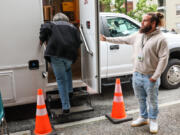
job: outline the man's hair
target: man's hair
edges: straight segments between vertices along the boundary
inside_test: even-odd
[[[154,22],[155,20],[156,24],[156,28],[157,26],[160,27],[164,26],[164,15],[162,13],[158,12],[149,12],[151,13],[147,13],[147,15],[151,16],[151,22]]]
[[[58,13],[53,17],[53,21],[64,21],[69,22],[69,18],[64,14],[62,13]]]

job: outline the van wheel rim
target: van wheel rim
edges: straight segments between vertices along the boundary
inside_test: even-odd
[[[180,83],[180,65],[174,65],[170,67],[167,73],[167,79],[168,83],[172,85],[176,85]]]

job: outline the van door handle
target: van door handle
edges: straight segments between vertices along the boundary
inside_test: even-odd
[[[110,45],[110,50],[119,50],[119,45]]]
[[[91,51],[88,45],[85,37],[84,34],[82,25],[80,23],[80,25],[79,29],[84,43],[86,49],[88,53],[92,56],[93,56],[93,54],[92,49]]]

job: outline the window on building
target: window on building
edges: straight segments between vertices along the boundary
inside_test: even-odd
[[[176,26],[179,31],[180,29],[180,23],[176,23]]]
[[[164,6],[164,0],[158,0],[159,7],[160,6]]]
[[[176,7],[176,15],[180,15],[180,4],[177,4]]]

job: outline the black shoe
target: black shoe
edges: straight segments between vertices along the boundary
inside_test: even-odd
[[[70,111],[70,109],[65,109],[67,110],[63,110],[62,113],[64,114],[68,114]]]

